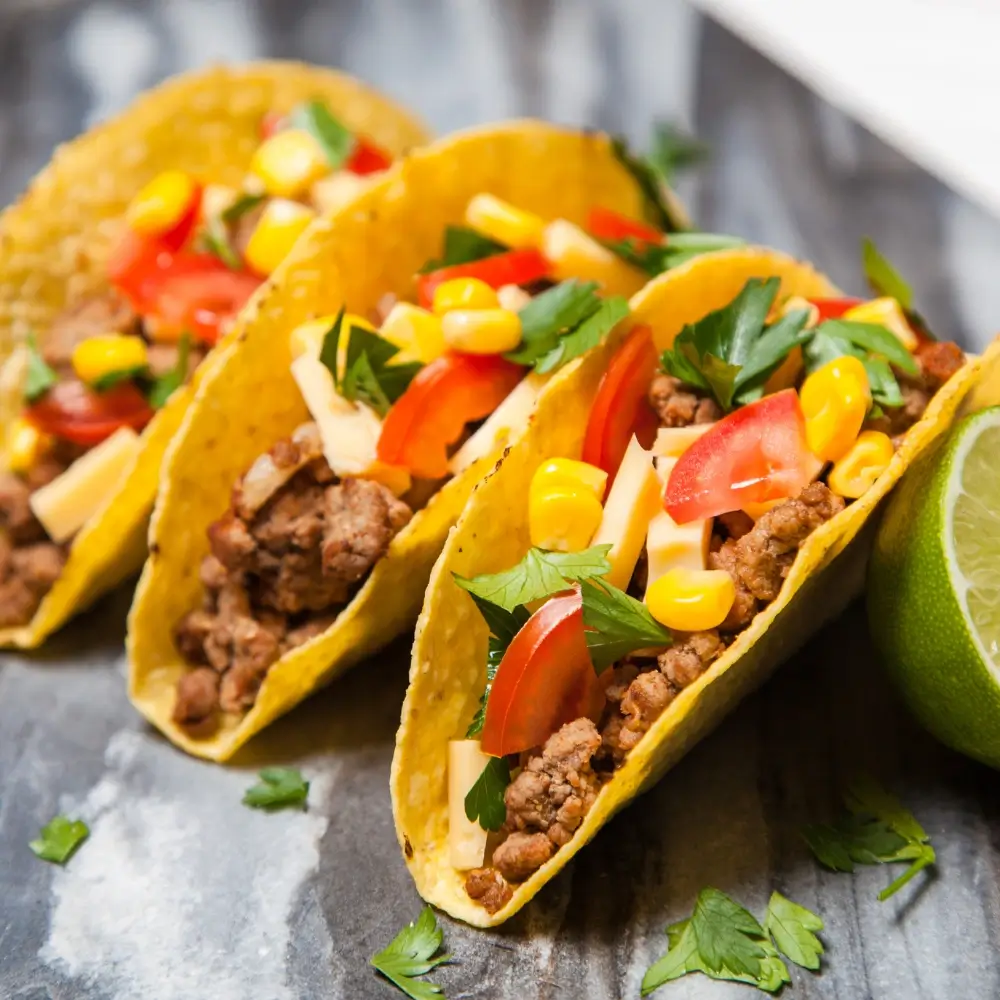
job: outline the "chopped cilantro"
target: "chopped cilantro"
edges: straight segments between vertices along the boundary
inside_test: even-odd
[[[653,244],[632,238],[607,242],[606,246],[624,260],[643,271],[650,277],[654,277],[706,253],[729,249],[745,245],[745,241],[738,237],[721,234],[693,232],[673,233],[661,244]]]
[[[509,249],[506,245],[489,238],[470,228],[462,226],[448,225],[445,230],[442,254],[440,258],[431,259],[420,268],[418,273],[425,274],[446,267],[475,262],[505,252]]]
[[[653,139],[650,152],[647,158],[650,165],[666,185],[673,185],[678,173],[702,163],[709,158],[710,152],[709,146],[683,130],[673,122],[659,122],[654,125]]]
[[[598,674],[630,653],[640,649],[668,647],[673,643],[670,631],[654,619],[643,602],[636,600],[606,580],[581,579],[581,587],[585,636],[592,663]]]
[[[465,799],[465,814],[470,822],[478,822],[482,829],[489,831],[498,831],[504,824],[506,817],[506,807],[504,795],[511,778],[509,765],[505,757],[491,757],[480,776],[473,785]]]
[[[225,224],[221,216],[217,216],[208,220],[198,239],[199,249],[215,257],[232,270],[241,270],[243,262],[239,254],[233,246]]]
[[[332,171],[341,169],[354,150],[355,137],[342,123],[333,116],[324,102],[318,99],[313,99],[298,106],[290,116],[290,127],[303,129],[311,134],[322,148]]]
[[[259,771],[260,781],[245,792],[243,799],[243,804],[256,808],[275,810],[291,806],[305,806],[310,786],[298,769],[291,768],[271,767]]]
[[[663,182],[660,172],[648,160],[634,154],[630,150],[624,138],[615,136],[612,140],[612,152],[624,168],[633,178],[643,197],[645,214],[648,220],[663,232],[671,233],[684,229],[683,225],[672,214],[664,195]]]
[[[185,332],[179,341],[177,361],[174,368],[153,381],[147,397],[150,405],[155,409],[162,408],[174,392],[183,385],[187,377],[191,340],[190,334]]]
[[[913,292],[911,287],[870,238],[865,237],[862,242],[862,265],[867,282],[876,296],[895,298],[904,310],[911,310],[913,306]]]
[[[142,378],[146,375],[148,370],[144,365],[106,373],[95,380],[91,387],[98,392],[106,392],[123,382]]]
[[[265,195],[259,194],[244,193],[221,213],[221,221],[227,225],[233,224],[265,201]]]
[[[30,403],[35,402],[58,382],[58,377],[55,371],[47,364],[39,350],[33,333],[27,335],[25,342],[27,361],[24,388],[25,399]]]
[[[402,929],[390,944],[373,956],[370,964],[387,979],[413,1000],[445,1000],[441,988],[433,983],[418,981],[415,977],[426,975],[438,966],[450,960],[449,954],[434,957],[442,946],[443,933],[438,926],[432,908],[427,905],[416,922],[412,922]]]
[[[88,836],[90,831],[86,824],[80,820],[71,820],[59,814],[41,829],[39,838],[30,842],[29,847],[40,859],[63,865]]]

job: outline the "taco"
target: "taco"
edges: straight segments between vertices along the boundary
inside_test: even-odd
[[[262,63],[183,75],[149,93],[116,118],[62,148],[0,223],[0,346],[6,359],[0,377],[4,472],[0,476],[0,644],[34,647],[67,619],[141,566],[162,456],[191,398],[190,380],[220,339],[236,335],[239,312],[316,213],[330,212],[426,135],[418,120],[363,84],[336,72],[289,63]]]
[[[744,249],[706,255],[652,281],[631,300],[629,328],[548,384],[529,430],[474,492],[433,570],[416,632],[410,678],[392,769],[391,786],[398,838],[419,892],[428,902],[473,925],[496,925],[518,911],[618,811],[669,768],[820,624],[837,613],[860,585],[865,546],[850,546],[904,469],[947,427],[979,368],[956,345],[932,340],[918,316],[888,293],[868,302],[846,298],[815,270],[772,251]]]

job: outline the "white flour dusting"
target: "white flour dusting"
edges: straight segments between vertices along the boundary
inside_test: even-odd
[[[158,1000],[187,1000],[198,996],[221,1000],[292,1000],[286,965],[294,903],[319,862],[319,844],[329,821],[318,812],[326,798],[331,777],[312,778],[309,812],[286,811],[270,814],[242,806],[239,801],[253,774],[197,762],[142,734],[124,730],[112,738],[105,753],[108,772],[81,803],[64,805],[89,823],[91,835],[68,865],[55,873],[49,935],[39,957],[70,977],[79,977],[116,1000],[146,996]],[[297,963],[330,956],[331,943],[325,922],[310,920],[311,941],[296,939]]]

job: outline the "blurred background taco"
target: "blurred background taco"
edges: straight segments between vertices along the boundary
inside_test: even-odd
[[[4,470],[0,484],[0,644],[34,647],[78,611],[139,568],[145,552],[147,525],[164,452],[191,398],[191,380],[202,375],[215,344],[237,333],[240,312],[314,217],[335,209],[427,135],[419,120],[367,86],[339,72],[292,63],[268,62],[205,70],[173,79],[142,97],[123,113],[62,148],[0,221],[0,343],[4,359],[0,380]]]

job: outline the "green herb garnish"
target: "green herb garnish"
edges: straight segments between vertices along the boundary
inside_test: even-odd
[[[693,232],[673,233],[664,244],[647,243],[634,238],[605,242],[607,247],[628,263],[640,269],[650,277],[654,277],[706,253],[729,249],[745,245],[745,241],[738,237],[721,234]]]
[[[106,373],[92,383],[91,388],[100,393],[105,392],[124,382],[144,378],[148,370],[146,366],[142,365]]]
[[[80,820],[71,820],[64,816],[58,815],[42,828],[38,839],[31,841],[29,846],[36,856],[44,860],[59,864],[64,864],[88,836],[90,831],[86,824]]]
[[[636,155],[631,152],[624,138],[615,136],[612,140],[612,151],[616,158],[633,178],[642,195],[644,204],[644,213],[647,219],[663,232],[670,233],[680,231],[685,228],[680,221],[673,216],[664,194],[663,179],[658,169],[647,159]]]
[[[263,769],[259,773],[260,781],[245,792],[242,802],[249,807],[273,810],[294,806],[304,806],[308,797],[309,784],[298,769],[290,768],[272,767]]]
[[[499,242],[491,239],[468,227],[449,225],[445,230],[442,257],[429,260],[419,269],[418,274],[425,274],[447,267],[474,262],[506,252],[510,248]]]
[[[584,632],[592,664],[598,674],[630,653],[640,649],[668,647],[673,644],[670,631],[654,619],[643,602],[639,601],[602,579],[585,578],[581,580]]]
[[[816,824],[805,827],[802,832],[807,844],[821,863],[834,871],[853,872],[856,864],[879,864],[909,862],[907,870],[877,895],[881,902],[894,894],[920,871],[936,861],[936,854],[927,834],[912,814],[895,798],[867,775],[855,781],[845,792],[844,801],[849,813],[833,824]]]
[[[912,288],[891,263],[880,251],[870,238],[865,237],[862,242],[862,264],[866,280],[876,297],[888,297],[895,298],[904,310],[909,311],[913,306],[913,293]]]
[[[700,164],[707,160],[710,154],[710,148],[707,144],[686,132],[674,123],[660,122],[655,124],[651,149],[647,158],[649,163],[665,184],[673,186],[677,174]]]
[[[237,198],[234,202],[221,213],[221,221],[227,225],[233,224],[264,202],[266,195],[245,193]]]
[[[186,382],[191,342],[191,335],[186,332],[181,336],[178,346],[178,352],[177,361],[174,368],[153,381],[147,397],[150,405],[155,409],[162,408],[173,393]]]
[[[24,387],[24,395],[27,402],[34,403],[58,382],[58,375],[47,363],[38,348],[34,334],[28,334],[25,340],[25,347],[27,359]]]
[[[473,785],[465,799],[465,814],[470,822],[478,822],[482,829],[489,831],[498,831],[503,825],[506,819],[506,807],[504,796],[511,779],[510,768],[506,759],[502,757],[491,757],[480,776]]]
[[[313,99],[298,106],[290,116],[290,127],[303,129],[311,134],[318,142],[322,148],[332,171],[340,170],[351,154],[355,145],[355,138],[352,132],[333,116],[327,106],[321,100]]]
[[[426,906],[417,921],[405,926],[390,944],[371,958],[371,964],[374,968],[413,1000],[437,1000],[444,997],[441,987],[425,981],[417,981],[415,977],[426,975],[438,966],[450,960],[449,954],[434,957],[442,946],[443,932],[439,928],[431,906]]]
[[[239,254],[233,246],[226,226],[221,216],[217,216],[209,219],[198,240],[199,249],[215,257],[232,270],[242,270],[243,262]]]

